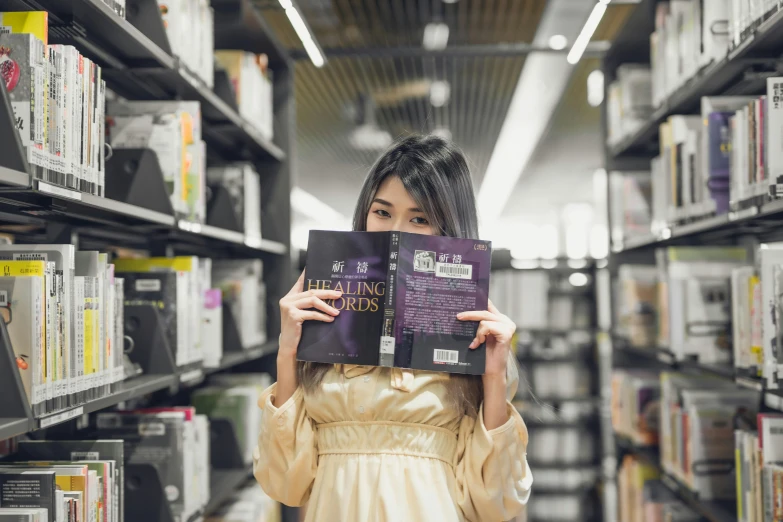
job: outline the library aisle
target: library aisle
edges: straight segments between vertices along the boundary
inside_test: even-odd
[[[416,508],[426,522],[783,522],[783,115],[783,0],[0,0],[0,522],[311,522],[337,505],[366,507],[352,522],[390,522],[391,508],[370,511],[364,484],[352,484],[347,467],[359,453],[378,458],[390,498],[438,497],[438,504]],[[429,491],[412,491],[422,478],[389,471],[397,454],[424,460],[441,481]],[[342,447],[329,429],[349,426],[362,449]],[[387,397],[426,419],[401,421]],[[342,464],[326,478],[319,463],[339,452]],[[414,437],[412,430],[439,435],[443,448]],[[309,504],[307,497],[326,482],[335,490]],[[295,284],[307,292],[295,306],[287,301]],[[346,404],[326,408],[326,391]],[[291,397],[277,408],[271,393]],[[297,450],[299,468],[285,460]]]

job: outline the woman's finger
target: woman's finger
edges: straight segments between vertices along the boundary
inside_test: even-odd
[[[295,318],[298,322],[311,321],[331,322],[334,321],[334,317],[317,311],[300,311]]]
[[[473,349],[477,348],[484,343],[489,335],[499,335],[502,331],[500,328],[500,323],[486,321],[482,321],[479,325],[475,338],[468,348]]]
[[[291,302],[295,303],[303,299],[306,299],[312,297],[316,297],[320,299],[337,299],[342,296],[342,292],[333,290],[311,290],[309,291],[303,292],[289,296],[287,299],[290,303]]]
[[[295,308],[302,310],[309,309],[315,309],[320,310],[334,316],[339,315],[340,312],[335,308],[327,304],[320,298],[314,296],[310,296],[294,302],[293,304]]]
[[[486,311],[469,311],[457,314],[457,319],[461,321],[499,321],[499,317],[493,313]]]

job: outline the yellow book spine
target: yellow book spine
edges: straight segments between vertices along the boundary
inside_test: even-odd
[[[32,12],[12,12],[0,13],[0,25],[10,29],[10,32],[16,34],[32,34],[48,45],[48,12],[44,11],[34,11]]]

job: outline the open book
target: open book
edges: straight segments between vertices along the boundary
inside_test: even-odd
[[[330,289],[342,291],[342,297],[328,303],[341,311],[333,322],[305,321],[297,358],[303,361],[398,367],[466,374],[483,374],[485,365],[485,346],[470,351],[469,347],[476,334],[478,323],[458,321],[456,317],[459,312],[487,309],[492,245],[485,241],[394,232],[346,232],[310,231],[304,289]]]

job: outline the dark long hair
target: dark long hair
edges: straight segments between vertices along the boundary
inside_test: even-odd
[[[392,176],[398,177],[411,197],[422,210],[437,234],[452,237],[478,239],[478,222],[475,197],[469,168],[463,153],[450,142],[434,136],[410,136],[398,141],[377,161],[365,180],[356,207],[353,220],[353,230],[365,231],[370,208],[379,188],[386,179]],[[483,388],[480,376],[450,375],[448,396],[454,406],[475,417],[483,397]],[[306,392],[316,392],[331,364],[300,362],[298,366],[299,381]]]

